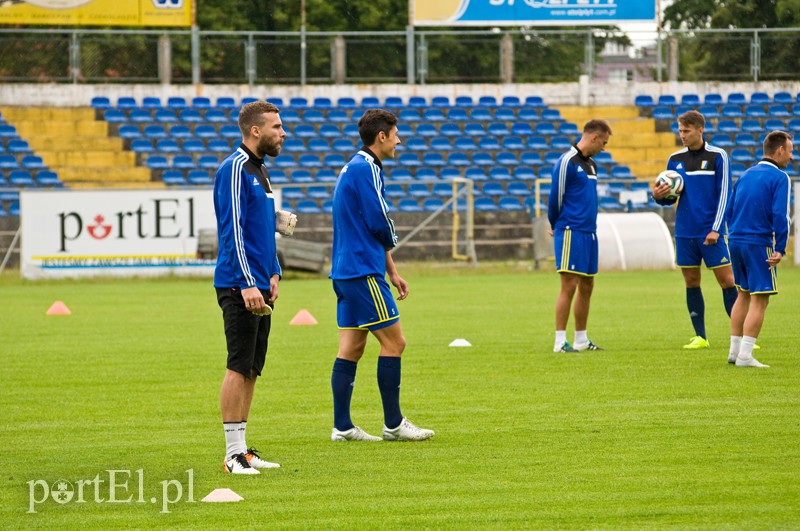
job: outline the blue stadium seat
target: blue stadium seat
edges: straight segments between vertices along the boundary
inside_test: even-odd
[[[532,135],[534,136],[529,136],[526,142],[526,146],[528,149],[539,150],[544,150],[549,149],[549,144],[545,137],[536,135]]]
[[[434,212],[441,208],[444,203],[441,199],[435,198],[431,198],[423,201],[422,207],[424,211],[429,212]]]
[[[342,131],[344,135],[352,138],[359,139],[360,137],[357,124],[352,123],[345,125]]]
[[[550,141],[550,147],[554,149],[564,150],[565,151],[569,149],[572,145],[572,141],[568,137],[564,136],[553,136]]]
[[[123,96],[118,98],[116,107],[119,109],[124,109],[128,110],[137,109],[138,105],[134,97]]]
[[[796,134],[796,133],[800,132],[800,118],[794,118],[789,120],[787,125],[789,130]]]
[[[407,196],[402,185],[394,183],[389,183],[385,185],[385,196],[389,198],[399,198]]]
[[[400,109],[406,106],[402,98],[397,96],[390,96],[385,98],[385,107],[392,109]]]
[[[431,137],[438,136],[439,132],[434,124],[428,123],[420,123],[416,128],[415,132],[417,136],[424,137]]]
[[[465,136],[457,136],[454,141],[454,149],[459,150],[465,151],[469,151],[477,149],[477,145],[474,138]]]
[[[160,152],[167,153],[176,153],[182,150],[181,149],[177,141],[173,139],[169,138],[157,140],[156,146],[156,150]]]
[[[735,145],[740,146],[749,147],[753,147],[758,145],[757,141],[751,133],[738,133],[735,138]]]
[[[171,96],[173,97],[168,97],[166,105],[167,109],[179,110],[186,109],[188,106],[185,98],[178,96]]]
[[[712,105],[704,104],[699,107],[699,111],[707,120],[711,118],[718,118],[720,115],[717,105]]]
[[[142,99],[141,109],[150,110],[157,110],[163,108],[160,97],[148,96]]]
[[[351,121],[351,119],[346,111],[334,109],[328,112],[327,118],[328,122],[337,123],[346,123]],[[330,124],[325,124],[324,126]]]
[[[229,121],[228,115],[224,111],[217,109],[208,109],[205,114],[204,118],[206,122],[215,123],[225,123]]]
[[[194,136],[192,132],[188,126],[180,124],[170,127],[168,136],[174,139],[179,139],[183,140],[192,138]],[[154,127],[160,127],[163,131],[163,126],[158,125]]]
[[[398,210],[401,212],[419,212],[423,211],[416,199],[407,198],[405,199],[401,199],[398,203]]]
[[[287,109],[281,111],[280,116],[283,123],[287,123],[291,124],[298,123],[301,121],[299,113],[293,109]]]
[[[205,110],[211,108],[211,102],[210,98],[202,96],[197,96],[192,98],[191,105],[192,108]]]
[[[331,193],[326,185],[316,185],[314,186],[310,186],[306,189],[307,197],[315,199],[323,199],[323,200],[331,198]]]
[[[704,103],[707,105],[721,106],[724,102],[722,96],[717,93],[708,93],[704,95]]]
[[[324,160],[322,164],[326,167],[331,168],[340,169],[346,164],[346,160],[342,155],[337,153],[325,155]],[[301,163],[303,157],[306,157],[301,155]]]
[[[119,137],[125,139],[133,139],[142,137],[142,133],[137,126],[128,124],[120,126],[118,133]]]
[[[516,155],[512,152],[506,151],[502,151],[497,153],[496,160],[497,163],[502,165],[509,166],[515,166],[519,164]]]
[[[294,129],[294,136],[301,138],[312,138],[317,136],[317,134],[314,127],[310,125],[306,124],[298,124]]]
[[[774,118],[770,118],[765,121],[764,126],[764,131],[769,132],[775,130],[784,130],[785,128],[784,121],[780,119]]]
[[[564,135],[580,135],[581,131],[576,124],[569,122],[564,122],[559,125],[558,130],[559,134]]]
[[[564,120],[561,116],[558,109],[551,108],[547,108],[542,110],[541,119],[543,120],[556,122],[560,122]]]
[[[415,153],[403,153],[399,155],[398,161],[398,165],[404,167],[417,167],[423,165]]]
[[[515,110],[505,107],[500,107],[495,110],[494,119],[498,121],[509,122],[513,122],[517,119]]]
[[[465,177],[474,181],[485,181],[489,178],[484,169],[477,166],[466,167],[464,175]]]
[[[6,124],[2,124],[0,127],[0,138],[3,138],[7,139],[12,138],[17,138],[18,134],[16,128],[12,125]]]
[[[293,97],[289,99],[288,106],[294,109],[309,109],[309,104],[307,98],[301,97]]]
[[[483,122],[487,122],[493,119],[492,114],[488,108],[482,107],[474,107],[469,113],[470,120]]]
[[[749,149],[743,148],[733,148],[730,153],[730,157],[733,162],[747,163],[751,163],[755,160]]]
[[[298,138],[285,138],[282,151],[289,153],[303,152],[307,150],[306,146],[302,140]]]
[[[710,138],[710,143],[715,146],[719,147],[728,148],[733,146],[733,142],[730,135],[726,133],[717,133]]]
[[[321,169],[317,171],[316,178],[316,182],[336,183],[338,177],[337,173],[332,169]]]
[[[175,155],[172,160],[172,168],[177,169],[196,169],[196,164],[192,156],[188,155]]]
[[[155,124],[144,126],[144,132],[143,136],[148,139],[152,140],[156,140],[168,138],[169,136],[165,130],[164,126]]]
[[[392,181],[397,181],[404,182],[413,181],[414,179],[409,169],[400,167],[395,169],[388,174],[388,178]]]
[[[19,169],[17,170],[12,170],[8,175],[8,181],[11,186],[18,187],[32,187],[36,186],[36,183],[31,172],[25,169]]]
[[[505,123],[501,122],[493,122],[488,125],[487,134],[500,137],[509,135],[510,133]]]
[[[666,119],[671,120],[675,115],[671,108],[667,106],[656,106],[653,110],[653,118],[657,120],[662,120]]]
[[[148,168],[157,170],[161,169],[165,170],[169,169],[169,163],[167,157],[160,155],[151,155],[147,157],[146,165]]]
[[[498,206],[500,210],[517,211],[525,210],[525,209],[517,196],[505,196],[498,199]]]
[[[453,149],[453,146],[449,138],[441,136],[431,138],[430,144],[430,149],[437,151],[449,151]]]
[[[162,174],[162,181],[166,184],[171,186],[182,185],[188,184],[182,170],[166,169]]]
[[[39,170],[36,175],[36,181],[39,186],[52,187],[63,187],[63,183],[59,178],[56,172],[48,170]]]
[[[735,105],[744,105],[747,103],[747,99],[743,93],[730,93],[727,98],[727,103]]]
[[[778,104],[791,105],[794,103],[794,99],[790,93],[786,92],[776,92],[773,97],[773,102]]]
[[[209,169],[216,170],[220,164],[219,159],[214,155],[203,155],[199,157],[197,162],[198,168],[205,169]]]
[[[319,129],[319,136],[327,139],[334,138],[341,138],[342,133],[338,126],[333,124],[322,124]]]
[[[432,193],[427,184],[421,183],[411,183],[408,188],[408,195],[409,195],[415,198],[427,198],[431,197]]]
[[[502,146],[504,149],[513,150],[522,150],[525,146],[524,142],[520,136],[508,136],[504,138],[503,137]]]
[[[729,104],[722,107],[721,115],[727,118],[739,118],[743,116],[743,114],[739,105],[733,105]]]
[[[520,160],[520,164],[524,166],[539,166],[544,163],[541,157],[538,152],[532,151],[525,151],[521,153]]]
[[[745,132],[759,132],[763,131],[763,127],[760,121],[755,119],[744,119],[741,123],[741,130]]]
[[[91,107],[97,109],[101,110],[105,110],[111,108],[112,106],[109,98],[104,96],[97,96],[92,98],[90,103]]]
[[[461,122],[469,120],[469,117],[465,108],[454,107],[447,110],[447,119],[450,121],[457,121]]]
[[[701,102],[699,97],[697,94],[690,93],[682,95],[681,100],[681,104],[690,106],[694,107],[698,107]]]
[[[378,97],[368,96],[361,99],[361,108],[377,108],[381,106]]]
[[[447,108],[451,106],[450,99],[446,96],[434,96],[431,100],[431,106],[441,108]]]
[[[305,193],[304,189],[300,187],[291,186],[287,186],[282,189],[282,198],[292,200],[301,199],[305,199]]]
[[[303,121],[311,123],[321,123],[326,121],[325,115],[320,111],[316,109],[309,109],[304,112],[303,117]]]
[[[443,123],[439,128],[439,134],[443,136],[458,136],[462,135],[462,132],[458,125],[451,123]]]
[[[188,139],[183,141],[182,147],[185,152],[198,153],[205,152],[206,148],[205,144],[202,140],[196,139]]]
[[[510,171],[507,167],[496,166],[491,168],[490,167],[488,178],[489,176],[489,180],[511,180],[512,178]]]
[[[736,122],[732,120],[720,120],[717,125],[717,130],[720,132],[732,133],[736,133],[740,131],[740,129]]]
[[[461,177],[461,172],[459,168],[451,166],[446,166],[440,170],[439,174],[439,178],[443,180],[450,180]]]
[[[305,168],[321,168],[323,164],[318,155],[314,154],[301,154],[298,160],[298,165]],[[336,157],[336,161],[342,161],[339,167],[343,166],[343,157],[340,155],[333,154],[326,156],[326,161],[328,157]]]
[[[351,140],[344,138],[339,138],[334,140],[332,144],[332,150],[339,152],[353,152],[356,148],[354,144]]]
[[[336,107],[340,109],[350,109],[350,110],[358,108],[358,106],[354,98],[350,97],[339,97],[336,103]]]
[[[768,115],[775,117],[786,117],[790,115],[790,113],[786,105],[782,104],[771,104],[768,109]]]
[[[408,102],[408,107],[422,109],[429,107],[425,98],[420,96],[410,96]]]
[[[478,102],[478,106],[489,107],[497,107],[497,101],[495,97],[490,95],[484,95],[479,97]]]
[[[612,165],[617,163],[613,158],[610,152],[606,151],[601,152],[596,154],[593,158],[598,165]]]
[[[677,106],[678,102],[675,96],[667,94],[668,95],[661,95],[658,97],[657,104],[659,106],[673,106],[671,107]]]
[[[464,129],[464,134],[471,136],[482,136],[486,135],[486,131],[482,123],[474,122],[466,122]]]
[[[598,197],[598,207],[603,210],[608,211],[619,211],[623,210],[623,206],[619,202],[619,200],[615,197],[608,196]]]
[[[228,140],[222,139],[213,139],[209,141],[207,147],[209,152],[220,153],[229,153],[233,151],[230,144]]]
[[[301,184],[315,182],[310,171],[305,169],[296,169],[291,171],[290,180],[292,183]]]
[[[279,185],[287,184],[289,181],[284,170],[272,168],[268,170],[270,183],[273,184]]]
[[[40,156],[32,155],[24,155],[21,161],[22,168],[29,169],[47,169],[47,165],[43,161],[43,160]]]
[[[531,190],[527,184],[523,182],[516,181],[508,182],[507,191],[508,195],[523,196],[527,196],[531,194]]]
[[[519,97],[512,95],[502,97],[501,104],[504,107],[521,107],[522,103]]]
[[[399,111],[398,119],[403,122],[417,122],[422,120],[419,109],[412,109],[403,109]]]
[[[474,102],[472,96],[457,96],[455,99],[455,106],[458,107],[470,107],[468,108],[474,107]]]
[[[286,154],[281,154],[273,159],[273,164],[278,168],[293,168],[297,166],[297,162],[295,160],[293,156]]]
[[[128,120],[135,123],[149,123],[153,122],[153,117],[149,111],[141,109],[133,109],[130,113]],[[110,110],[106,112],[106,119],[109,121],[118,121],[117,119],[109,120],[109,113],[112,111]]]
[[[33,151],[26,140],[18,139],[10,139],[6,144],[6,148],[8,152],[13,153],[32,153]]]
[[[131,151],[138,153],[149,153],[155,151],[152,141],[147,139],[133,139],[131,143]]]
[[[544,102],[542,97],[538,96],[528,96],[525,100],[524,107],[531,107],[540,108],[546,106]]]
[[[445,166],[445,161],[441,154],[437,152],[430,152],[423,155],[422,164],[423,166],[436,167],[440,167]]]
[[[474,201],[474,209],[477,211],[495,211],[499,210],[499,209],[493,197],[476,197]],[[486,184],[492,184],[491,182]]]
[[[328,110],[332,108],[333,104],[331,99],[327,97],[316,97],[313,99],[312,106],[313,108],[318,109]]]
[[[527,136],[533,134],[532,128],[529,123],[523,122],[515,122],[512,126],[510,133],[513,135],[522,136]]]
[[[635,106],[640,107],[645,107],[647,108],[656,106],[653,98],[649,95],[636,95],[634,102]]]
[[[176,114],[171,110],[165,109],[155,111],[153,118],[157,122],[167,123],[178,122],[179,120]]]
[[[197,138],[206,139],[210,139],[219,138],[219,134],[214,126],[206,124],[196,125],[194,132],[194,134]],[[232,127],[236,127],[236,131],[241,135],[239,131],[237,125]],[[229,139],[231,136],[226,135]],[[224,128],[225,126],[221,126]]]
[[[624,165],[619,165],[612,168],[611,173],[611,177],[617,179],[631,179],[636,178],[631,172],[629,167]]]
[[[422,118],[424,121],[437,122],[441,122],[445,120],[445,116],[442,110],[438,108],[427,108],[423,110]]]
[[[500,150],[501,146],[499,140],[494,136],[487,136],[483,137],[478,137],[478,149],[483,150],[488,150],[493,151]]]
[[[187,180],[189,184],[199,186],[208,186],[213,185],[214,181],[213,178],[213,174],[209,174],[209,172],[205,170],[201,169],[195,169],[189,171],[187,175]]]
[[[472,164],[482,166],[490,166],[495,163],[494,158],[491,153],[484,151],[478,151],[472,155]]]
[[[197,109],[189,108],[185,108],[180,111],[179,117],[182,122],[193,123],[197,123],[203,121],[203,117]]]
[[[500,196],[505,195],[505,190],[501,182],[493,181],[487,181],[482,185],[481,192],[486,195],[493,196]]]
[[[762,105],[771,103],[771,98],[767,93],[761,92],[753,92],[750,97],[750,104],[760,104]]]
[[[314,199],[304,199],[297,202],[295,210],[300,214],[315,214],[322,213],[322,210]]]
[[[536,124],[534,131],[535,135],[553,135],[557,134],[557,130],[553,124],[548,122],[541,122]]]
[[[459,152],[454,152],[447,155],[447,165],[452,166],[468,166],[470,163],[467,155],[463,153]]]
[[[329,153],[331,150],[331,146],[327,139],[323,138],[315,138],[309,140],[308,145],[308,150],[314,152],[325,153]]]

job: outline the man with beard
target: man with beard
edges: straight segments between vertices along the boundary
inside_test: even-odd
[[[276,106],[263,100],[243,105],[238,120],[243,139],[237,150],[223,161],[215,176],[214,205],[217,222],[219,250],[214,279],[218,302],[222,310],[228,352],[226,373],[222,384],[220,404],[226,442],[225,473],[250,475],[259,473],[259,469],[280,467],[260,458],[256,449],[246,447],[245,430],[257,377],[261,375],[265,360],[273,306],[277,298],[281,270],[277,257],[276,238],[276,207],[264,160],[267,155],[274,157],[280,153],[286,135]]]

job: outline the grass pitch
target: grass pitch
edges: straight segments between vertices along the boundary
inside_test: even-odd
[[[472,269],[400,265],[412,288],[409,299],[399,304],[408,347],[404,356],[401,401],[405,416],[437,433],[425,443],[333,444],[329,440],[332,417],[329,378],[337,347],[334,295],[327,279],[288,279],[282,282],[264,377],[259,380],[247,432],[247,442],[284,467],[251,478],[222,474],[224,443],[217,402],[226,356],[221,317],[209,279],[120,280],[24,282],[7,275],[0,278],[0,349],[2,353],[0,527],[56,529],[209,528],[643,528],[797,528],[800,524],[800,411],[797,311],[800,294],[800,269],[780,267],[780,293],[769,306],[757,356],[770,370],[738,369],[726,365],[729,330],[720,292],[708,270],[703,274],[710,350],[690,352],[680,348],[693,333],[686,313],[681,276],[676,272],[606,273],[597,278],[589,326],[590,337],[607,351],[575,354],[552,354],[553,309],[559,283],[555,274],[495,266]],[[371,339],[357,376],[352,409],[354,421],[370,433],[380,434],[382,415],[375,375],[377,343]],[[198,502],[215,488],[230,488],[245,498],[241,503],[213,504]],[[288,326],[289,319],[304,307],[320,321],[318,326]],[[74,498],[62,504],[44,493],[57,490],[62,479]],[[72,316],[45,316],[54,300],[65,301]],[[109,469],[115,472],[115,503],[109,502]],[[467,338],[473,348],[448,348],[454,338]],[[79,483],[83,482],[83,502],[77,501]]]

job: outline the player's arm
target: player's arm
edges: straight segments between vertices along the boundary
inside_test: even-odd
[[[664,206],[669,206],[673,205],[677,202],[677,198],[666,199],[670,192],[669,184],[663,183],[662,184],[654,186],[652,191],[653,197],[657,204]],[[669,159],[666,170],[672,170],[676,171],[672,159]]]
[[[551,231],[554,229],[561,212],[563,197],[568,177],[570,162],[568,156],[563,156],[553,168],[551,174],[551,185],[548,202],[548,219],[550,223]]]
[[[388,207],[384,199],[380,186],[380,171],[377,167],[365,166],[365,171],[373,172],[368,178],[363,180],[365,184],[355,189],[365,222],[370,231],[383,246],[387,250],[392,248],[398,243],[393,221],[388,217]]]
[[[723,232],[732,187],[729,158],[723,150],[716,158],[715,167],[715,174],[717,198],[717,209],[716,214],[712,228],[712,232],[719,236],[719,233]]]
[[[400,277],[392,258],[390,251],[386,250],[386,269],[390,282],[394,285],[398,292],[398,300],[404,300],[409,294],[408,284],[404,279]]]
[[[789,213],[790,193],[790,181],[788,177],[779,181],[773,192],[772,203],[772,208],[773,230],[775,241],[774,250],[781,255],[785,255],[788,238],[790,221]]]

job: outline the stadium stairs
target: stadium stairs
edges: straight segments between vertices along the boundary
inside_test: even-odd
[[[122,138],[109,136],[109,123],[96,119],[94,108],[5,107],[1,112],[8,122],[14,125],[22,138],[26,139],[34,150],[52,170],[56,171],[62,182],[69,188],[155,188],[164,186],[162,182],[152,182],[149,168],[136,167],[136,153],[124,151]]]
[[[640,117],[638,109],[634,106],[557,106],[562,116],[568,121],[577,124],[579,128],[592,118],[605,118],[609,123],[613,132],[608,148],[618,163],[628,166],[633,174],[640,180],[651,182],[665,167],[669,156],[680,148],[676,144],[676,135],[671,132],[656,132],[656,121],[651,118]]]

